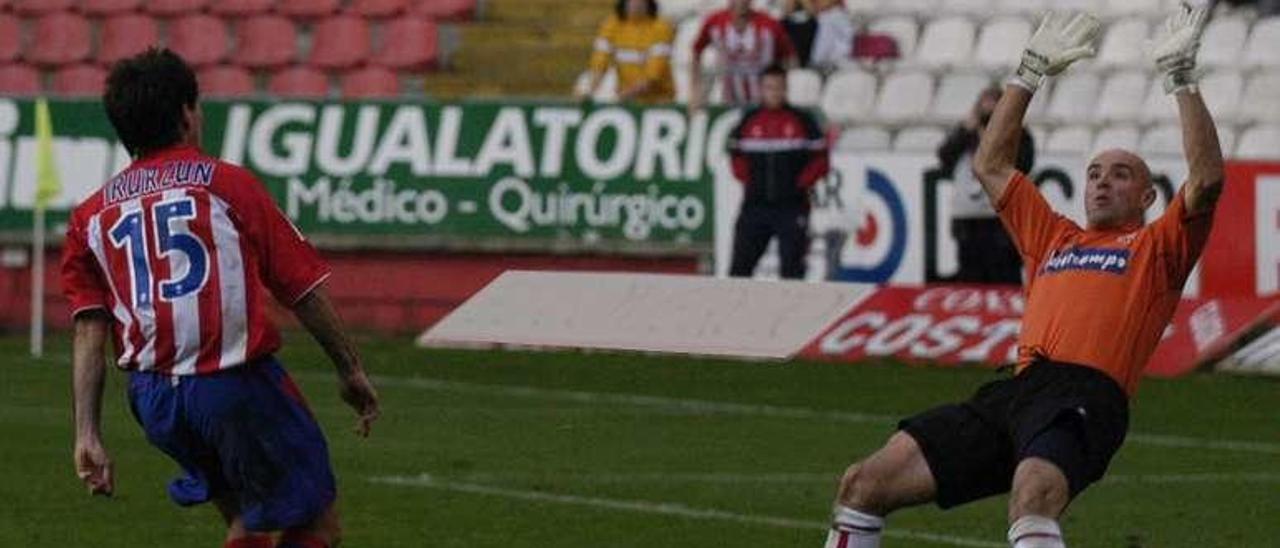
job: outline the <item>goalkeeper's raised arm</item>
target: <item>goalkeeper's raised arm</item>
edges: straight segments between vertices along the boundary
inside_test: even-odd
[[[1007,85],[987,127],[982,134],[979,147],[973,159],[974,172],[993,203],[998,201],[1015,170],[1015,163],[1025,114],[1031,98],[1046,77],[1058,74],[1075,61],[1095,54],[1094,42],[1100,27],[1098,20],[1087,13],[1048,13],[1027,45],[1019,67]]]

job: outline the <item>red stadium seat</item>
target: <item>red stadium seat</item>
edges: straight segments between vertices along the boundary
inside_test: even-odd
[[[268,92],[281,97],[302,98],[325,98],[329,92],[329,80],[326,74],[309,67],[301,66],[295,66],[273,74],[268,83]]]
[[[204,9],[209,0],[148,0],[145,5],[145,10],[150,13],[155,15],[168,17],[199,12]]]
[[[456,20],[469,19],[474,13],[477,0],[414,0],[411,10],[413,14],[439,20]]]
[[[108,65],[141,52],[159,43],[159,28],[155,20],[148,15],[126,14],[107,18],[100,26],[100,42],[96,57],[99,63]]]
[[[11,9],[15,12],[24,15],[40,15],[71,10],[75,7],[76,0],[13,0],[11,3]]]
[[[276,8],[276,13],[295,19],[313,19],[326,17],[338,11],[342,2],[338,0],[288,0],[279,3]]]
[[[100,96],[104,93],[107,71],[98,66],[86,64],[65,66],[54,73],[52,81],[52,91],[57,94],[79,96]]]
[[[396,70],[411,70],[427,68],[437,62],[438,28],[433,20],[415,17],[404,17],[391,20],[383,30],[382,45],[372,58],[373,63]]]
[[[239,47],[233,58],[236,63],[252,68],[272,68],[292,63],[296,59],[297,32],[293,22],[281,16],[269,15],[250,18],[241,22],[238,28],[239,38]]]
[[[352,71],[342,75],[341,94],[344,98],[391,98],[398,97],[401,93],[400,81],[397,74],[385,68],[371,66]]]
[[[192,66],[201,67],[220,63],[226,58],[230,42],[226,26],[220,18],[203,14],[191,14],[179,18],[171,22],[168,31],[170,48],[181,56]]]
[[[409,0],[353,0],[348,8],[353,12],[367,18],[383,18],[397,15],[407,10],[409,5]]]
[[[248,16],[264,14],[270,10],[275,3],[274,0],[214,0],[209,4],[208,9],[210,13],[223,16]]]
[[[866,33],[860,33],[855,36],[853,46],[853,57],[859,60],[877,62],[884,60],[896,59],[900,57],[900,51],[896,40],[888,34]]]
[[[142,3],[142,0],[83,0],[80,7],[82,12],[89,15],[101,16],[112,15],[130,12],[137,10]]]
[[[313,66],[326,69],[346,69],[357,65],[366,60],[370,51],[370,31],[368,23],[361,17],[353,15],[339,15],[321,21],[313,29],[312,49],[308,61]]]
[[[254,78],[248,71],[240,67],[228,66],[213,66],[200,71],[197,75],[201,95],[212,97],[237,97],[251,95],[256,92],[256,86]]]
[[[30,66],[17,64],[0,65],[0,94],[7,95],[38,95],[41,91],[40,75],[38,70]]]
[[[76,63],[87,59],[91,51],[91,31],[89,21],[81,16],[66,12],[59,12],[42,16],[36,21],[34,30],[25,55],[27,60],[38,65],[60,65]]]
[[[0,63],[5,63],[13,61],[19,58],[21,51],[21,35],[22,26],[21,21],[17,18],[7,14],[0,14]]]

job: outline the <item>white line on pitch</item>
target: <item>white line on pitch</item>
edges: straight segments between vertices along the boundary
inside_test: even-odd
[[[494,473],[478,472],[450,476],[455,480],[485,483],[525,482],[543,480],[558,480],[567,482],[597,484],[622,483],[654,483],[675,484],[679,483],[732,484],[835,484],[839,479],[838,474],[803,472],[724,473],[638,472],[602,472],[569,474],[551,473]],[[1280,483],[1280,473],[1227,473],[1205,472],[1201,473],[1162,474],[1108,474],[1103,481],[1109,483],[1140,483],[1163,484],[1198,483]]]
[[[556,503],[631,512],[664,515],[690,519],[724,521],[791,529],[822,531],[828,529],[828,524],[824,522],[781,517],[738,513],[718,509],[693,507],[679,503],[616,499],[516,489],[453,481],[423,474],[416,476],[389,476],[368,478],[370,482],[399,486],[417,487],[538,502]],[[899,529],[886,529],[885,536],[958,546],[1002,548],[1007,544],[954,536]]]

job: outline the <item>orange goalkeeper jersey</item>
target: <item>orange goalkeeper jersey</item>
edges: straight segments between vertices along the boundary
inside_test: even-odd
[[[1184,283],[1195,264],[1208,237],[1212,222],[1211,212],[1190,216],[1180,191],[1160,218],[1149,224],[1102,230],[1085,229],[1053,211],[1030,180],[1016,172],[997,204],[998,213],[1027,265],[1026,304],[1018,346],[1018,371],[1037,357],[1095,367],[1113,377],[1132,397],[1145,365],[1154,351],[1179,302]]]
[[[674,98],[674,85],[670,61],[674,31],[670,23],[660,18],[621,19],[611,15],[602,25],[596,38],[590,64],[591,71],[605,72],[611,65],[616,69],[618,77],[617,88],[620,92],[645,80],[649,80],[653,83],[646,92],[636,97],[637,102],[671,102]]]

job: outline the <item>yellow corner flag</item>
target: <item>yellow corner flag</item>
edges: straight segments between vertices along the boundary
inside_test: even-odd
[[[53,130],[49,106],[46,99],[40,97],[35,104],[35,131],[37,142],[36,155],[37,179],[35,207],[42,210],[55,198],[61,193],[61,182],[54,156],[53,147]]]

